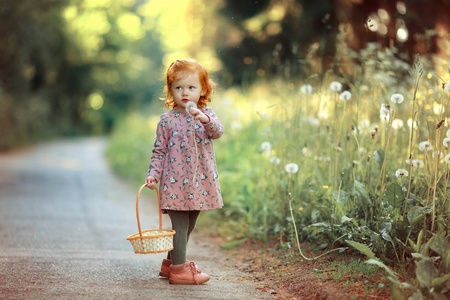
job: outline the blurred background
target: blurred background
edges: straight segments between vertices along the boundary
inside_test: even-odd
[[[449,282],[450,252],[438,249],[450,249],[450,76],[449,67],[450,45],[450,0],[166,0],[0,0],[0,151],[57,138],[93,135],[107,137],[106,157],[114,171],[137,188],[143,182],[149,164],[156,126],[164,107],[164,72],[174,59],[193,57],[207,68],[218,85],[211,104],[225,128],[225,133],[214,144],[224,208],[203,214],[199,221],[209,223],[204,228],[223,237],[231,248],[249,239],[276,241],[283,250],[291,248],[301,240],[317,245],[316,251],[345,244],[392,265],[413,266],[412,258],[425,244],[432,249],[436,259],[423,256],[423,268],[416,262],[418,271],[428,275],[425,287],[430,288],[430,282]],[[443,285],[423,293],[445,293],[450,289]]]
[[[450,20],[447,16],[450,6],[450,1],[442,0],[369,1],[365,0],[231,0],[174,0],[168,1],[146,0],[22,0],[16,1],[0,0],[0,149],[5,149],[52,137],[110,133],[117,120],[132,112],[150,108],[153,101],[162,106],[159,97],[164,96],[162,76],[168,64],[176,58],[193,57],[206,66],[219,84],[219,91],[234,86],[247,87],[258,81],[280,79],[289,83],[298,82],[314,74],[322,78],[331,69],[336,76],[354,77],[352,64],[362,64],[358,57],[349,51],[359,51],[374,42],[380,48],[396,49],[394,56],[401,62],[412,65],[415,53],[427,57],[448,57]]]

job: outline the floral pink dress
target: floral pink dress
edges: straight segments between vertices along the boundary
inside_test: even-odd
[[[209,210],[219,208],[223,206],[212,140],[221,137],[224,128],[211,108],[199,108],[211,121],[204,125],[185,111],[175,110],[162,114],[157,126],[156,137],[147,176],[154,176],[160,184],[161,210]],[[194,127],[198,158],[196,160],[196,149],[193,135]]]

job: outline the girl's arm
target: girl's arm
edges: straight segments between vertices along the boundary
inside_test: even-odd
[[[209,122],[206,123],[202,122],[203,125],[208,134],[209,138],[213,139],[217,139],[220,138],[224,131],[223,125],[222,125],[217,116],[211,108],[207,107],[208,108],[205,108],[203,113],[209,118]]]
[[[152,177],[158,182],[159,182],[162,175],[164,164],[165,157],[166,153],[167,144],[169,140],[168,133],[169,132],[168,127],[168,123],[162,115],[161,118],[157,126],[155,142],[153,148],[148,172],[147,173],[147,178]]]

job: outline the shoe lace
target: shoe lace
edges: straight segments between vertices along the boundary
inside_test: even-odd
[[[193,279],[196,284],[199,284],[197,280],[195,275],[197,274],[201,274],[202,272],[195,264],[194,262],[190,262],[189,264],[190,270],[193,276]]]

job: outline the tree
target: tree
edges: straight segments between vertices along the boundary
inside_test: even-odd
[[[0,125],[1,129],[0,148],[52,135],[85,133],[106,132],[112,125],[114,118],[132,106],[138,106],[152,99],[159,82],[159,72],[162,62],[162,54],[159,43],[147,30],[144,25],[144,19],[135,13],[138,4],[127,1],[109,3],[90,0],[61,0],[23,1],[0,1],[0,35],[2,39],[0,46]]]
[[[354,50],[358,51],[366,47],[369,42],[379,43],[383,47],[395,47],[400,50],[398,56],[411,64],[416,53],[433,55],[443,50],[438,47],[439,35],[443,35],[450,26],[446,13],[450,7],[450,1],[442,0],[430,2],[425,0],[394,1],[386,0],[371,1],[335,0],[320,0],[316,1],[300,0],[246,1],[232,0],[224,2],[224,7],[219,11],[222,16],[222,30],[218,35],[218,54],[225,67],[223,78],[226,82],[237,84],[254,81],[261,77],[281,76],[286,78],[301,77],[313,71],[320,74],[331,68],[337,68],[334,63],[337,44],[337,35],[347,28],[347,45]]]

